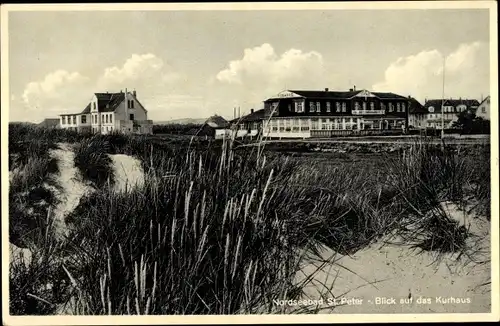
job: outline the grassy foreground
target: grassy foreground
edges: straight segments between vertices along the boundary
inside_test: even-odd
[[[277,312],[272,300],[298,297],[309,280],[296,284],[294,278],[307,256],[323,243],[343,254],[355,252],[387,233],[397,232],[409,243],[424,250],[443,252],[463,251],[468,233],[438,208],[441,201],[453,201],[463,206],[472,203],[478,213],[489,217],[490,196],[489,147],[481,147],[465,154],[458,148],[442,148],[418,142],[408,150],[381,160],[379,164],[357,169],[341,164],[333,166],[312,157],[306,159],[254,147],[234,150],[232,141],[221,143],[158,140],[142,136],[104,135],[83,135],[61,130],[49,130],[12,124],[9,129],[9,170],[14,172],[9,191],[10,201],[9,232],[11,244],[31,250],[33,257],[27,266],[19,258],[10,265],[10,313],[16,315],[35,314],[52,314],[66,304],[74,314],[224,314]],[[58,165],[48,153],[60,142],[74,143],[75,160],[81,179],[95,186],[95,191],[83,198],[78,206],[66,219],[69,235],[62,242],[52,236],[53,228],[50,211],[59,203],[50,189],[57,186]],[[145,173],[145,185],[128,193],[116,193],[111,186],[113,177],[108,154],[128,154],[140,159]]]

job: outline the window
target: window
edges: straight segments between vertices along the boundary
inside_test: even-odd
[[[81,122],[82,124],[86,124],[86,117],[87,116],[83,115],[81,117]]]
[[[110,114],[110,123],[113,123],[113,114]]]
[[[371,111],[375,110],[375,103],[374,102],[370,102],[370,110],[373,110]]]
[[[320,107],[321,109],[320,102],[316,102],[316,112],[321,112],[321,110]]]
[[[66,120],[66,118],[67,117],[63,116],[61,118],[61,123],[63,124],[67,123],[65,122]]]
[[[310,112],[316,112],[315,102],[314,104],[314,102],[310,102]]]
[[[346,112],[346,104],[344,101],[342,104],[342,112]]]
[[[434,112],[434,107],[432,106],[431,105],[428,109],[429,112]]]
[[[401,106],[402,112],[405,112],[405,103],[402,103]]]
[[[362,103],[363,109],[365,112],[367,107],[367,106],[366,102],[364,102]]]
[[[316,130],[319,129],[319,123],[318,119],[311,119],[311,128],[312,130]]]
[[[304,106],[302,101],[298,101],[296,102],[295,103],[295,112],[300,113],[304,112]]]
[[[292,131],[296,132],[300,131],[299,124],[300,123],[299,119],[293,119],[292,122]]]
[[[134,119],[134,114],[130,114],[130,115],[129,117],[132,122]]]
[[[390,101],[388,104],[389,110],[389,112],[393,112],[394,110],[393,105]]]
[[[341,112],[341,106],[340,102],[336,102],[336,112]]]
[[[134,107],[134,101],[132,100],[128,100],[128,107],[133,109]]]
[[[105,122],[108,123],[109,121],[109,116],[107,113],[105,116]]]
[[[486,109],[484,106],[482,109],[482,113],[486,113]]]
[[[329,102],[326,102],[326,112],[330,113],[331,111],[331,102],[327,101]]]
[[[277,120],[279,124],[279,130],[280,132],[284,132],[285,128],[285,121],[283,120]]]
[[[396,105],[397,109],[397,112],[401,112],[401,109],[399,101]]]
[[[95,103],[94,102],[92,103],[91,104],[92,111],[95,111]]]
[[[355,110],[360,110],[360,106],[359,102],[355,102]]]

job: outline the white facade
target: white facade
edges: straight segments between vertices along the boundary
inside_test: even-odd
[[[414,128],[418,129],[425,128],[427,125],[427,114],[423,113],[410,113],[409,116],[409,126],[411,126]]]
[[[476,111],[476,116],[479,117],[483,118],[485,120],[490,120],[490,96],[487,96],[478,107]]]
[[[307,138],[311,137],[311,131],[323,130],[328,131],[368,130],[377,130],[390,128],[399,130],[404,123],[404,118],[387,118],[385,124],[379,119],[370,119],[366,117],[346,116],[341,116],[333,117],[308,117],[296,118],[292,117],[272,118],[263,126],[263,137],[282,138]]]
[[[106,134],[115,131],[129,133],[152,134],[152,121],[147,119],[147,111],[136,98],[136,94],[125,91],[124,96],[124,100],[113,109],[108,107],[102,108],[100,113],[98,109],[98,97],[94,94],[90,102],[90,113],[86,114],[61,115],[60,120],[61,128],[78,130],[81,131],[86,129],[90,130],[94,133],[99,133]]]

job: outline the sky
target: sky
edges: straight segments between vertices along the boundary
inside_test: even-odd
[[[183,118],[204,118],[216,114],[232,119],[234,107],[240,107],[242,114],[262,107],[262,101],[286,89],[314,89],[347,90],[355,85],[357,89],[392,92],[406,96],[411,95],[423,103],[425,98],[442,98],[443,60],[446,56],[445,77],[445,97],[477,98],[486,97],[490,91],[489,62],[489,14],[487,9],[434,9],[430,10],[312,10],[290,11],[283,10],[217,11],[78,11],[9,12],[9,121],[39,121],[65,113],[76,113],[83,110],[95,92],[116,92],[135,89],[139,100],[148,109],[148,118],[158,121]]]

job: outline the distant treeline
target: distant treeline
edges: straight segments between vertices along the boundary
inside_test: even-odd
[[[195,135],[201,127],[203,125],[199,124],[167,124],[165,125],[153,125],[153,134],[170,134],[191,135]]]

